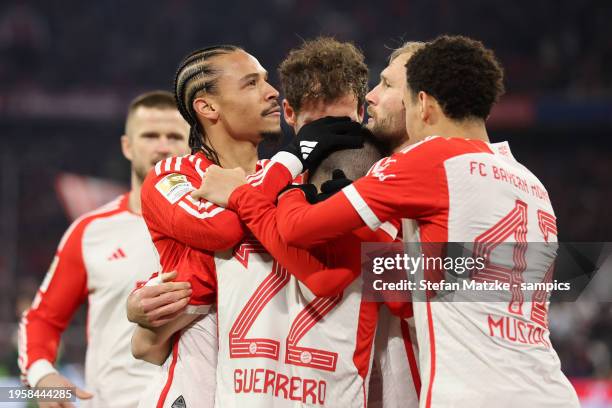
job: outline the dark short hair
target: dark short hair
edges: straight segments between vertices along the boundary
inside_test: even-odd
[[[320,37],[313,40],[305,41],[299,48],[293,49],[278,68],[283,93],[290,105],[298,112],[305,103],[314,102],[330,103],[352,92],[357,99],[359,107],[364,104],[367,90],[368,74],[368,69],[364,61],[364,55],[351,42],[341,42],[329,37]]]
[[[374,163],[384,157],[383,150],[378,141],[372,137],[366,137],[363,147],[358,149],[346,149],[337,151],[332,153],[318,165],[310,177],[309,182],[316,184],[320,184],[332,178],[333,170],[338,169],[342,169],[347,177],[353,181],[366,175],[368,171]]]
[[[492,50],[486,48],[481,42],[462,36],[449,36],[443,35],[428,43],[422,48],[415,52],[406,64],[407,86],[414,96],[423,91],[435,98],[447,116],[454,120],[475,119],[487,119],[492,107],[504,92],[503,77],[503,70]]]
[[[134,98],[129,105],[128,110],[128,116],[139,107],[151,108],[166,109],[177,109],[177,107],[174,96],[171,92],[159,90],[152,91],[141,94]]]

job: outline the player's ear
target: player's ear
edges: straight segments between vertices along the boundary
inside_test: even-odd
[[[295,127],[297,121],[296,120],[296,112],[286,99],[282,99],[282,105],[284,117],[287,124],[292,127]]]
[[[219,118],[219,112],[217,104],[213,103],[212,98],[206,97],[199,97],[194,99],[193,104],[194,111],[200,116],[211,121],[216,122]]]
[[[121,149],[124,156],[124,157],[130,161],[132,161],[131,140],[130,136],[129,136],[125,134],[121,136]]]
[[[365,104],[363,104],[359,106],[358,111],[358,118],[360,123],[363,122],[365,113]]]
[[[424,92],[420,91],[417,96],[419,108],[420,115],[422,120],[427,123],[432,119],[432,111],[431,96]]]

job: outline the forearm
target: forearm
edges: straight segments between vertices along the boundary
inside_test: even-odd
[[[246,230],[235,213],[217,207],[218,212],[211,211],[212,217],[204,213],[198,213],[201,218],[195,219],[193,215],[177,210],[171,215],[171,237],[193,248],[208,251],[219,251],[226,250],[233,247],[243,239]]]
[[[137,326],[132,336],[132,353],[135,358],[143,360],[159,365],[163,363],[168,355],[171,347],[171,341],[174,334],[190,324],[198,317],[198,315],[184,314],[162,326],[154,328],[146,328]]]
[[[43,283],[34,300],[31,308],[26,311],[22,317],[19,327],[19,335],[18,348],[19,354],[18,363],[24,378],[32,387],[45,375],[55,372],[53,365],[56,359],[61,336],[77,308],[82,302],[86,295],[85,280],[87,275],[80,262],[71,262],[72,258],[66,251],[62,256],[57,256],[49,272],[52,276],[50,282]],[[73,240],[69,238],[68,242],[69,248],[73,244]]]
[[[235,195],[235,200],[230,200],[230,208],[238,213],[241,219],[249,228],[258,240],[274,258],[278,260],[288,271],[304,284],[317,296],[333,296],[343,291],[354,279],[356,274],[348,268],[330,268],[324,255],[318,258],[309,251],[287,245],[281,238],[278,232],[276,220],[276,208],[273,203],[258,191],[250,187],[244,187],[241,193]]]
[[[132,336],[131,345],[132,354],[134,358],[148,362],[157,365],[162,365],[168,356],[171,349],[171,337],[164,340],[153,330],[138,326],[137,326]]]
[[[302,248],[309,248],[320,245],[330,240],[335,239],[365,225],[357,212],[342,193],[338,193],[326,200],[315,205],[310,205],[306,200],[302,192],[298,190],[292,190],[282,195],[279,199],[276,216],[279,234],[287,244]]]
[[[292,182],[295,177],[292,174],[283,164],[271,161],[270,160],[262,169],[256,173],[247,177],[247,182],[268,197],[271,201],[275,201],[278,194],[283,188]]]

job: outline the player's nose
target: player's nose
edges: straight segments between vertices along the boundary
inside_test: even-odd
[[[367,103],[370,105],[376,105],[377,97],[379,86],[378,84],[376,87],[371,90],[367,93],[365,98]]]
[[[162,155],[167,155],[171,153],[171,148],[169,139],[165,136],[163,136],[158,139],[158,143],[156,145],[156,153]]]
[[[278,99],[279,95],[280,95],[279,91],[270,84],[266,82],[267,87],[266,90],[265,97],[266,101],[268,101],[274,99]]]

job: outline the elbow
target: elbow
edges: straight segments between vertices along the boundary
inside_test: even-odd
[[[131,343],[131,350],[132,356],[136,359],[140,360],[144,360],[149,351],[150,351],[151,347],[144,344],[136,338],[133,335]]]
[[[223,233],[213,238],[215,239],[210,239],[204,250],[213,251],[221,251],[228,250],[233,248],[244,239],[245,234],[245,230],[243,228],[235,229],[232,228],[227,231],[222,231]]]
[[[161,349],[160,350],[152,345],[140,344],[132,339],[131,350],[132,354],[135,359],[140,360],[156,365],[161,366],[164,362],[166,357]]]
[[[288,223],[283,225],[277,224],[278,231],[284,243],[290,246],[297,248],[304,249],[308,249],[312,246],[303,230],[301,230],[294,225],[287,225]]]
[[[131,350],[132,356],[136,359],[141,360],[148,361],[150,356],[154,352],[155,344],[148,337],[144,330],[139,327],[137,327],[132,336],[131,341]]]

